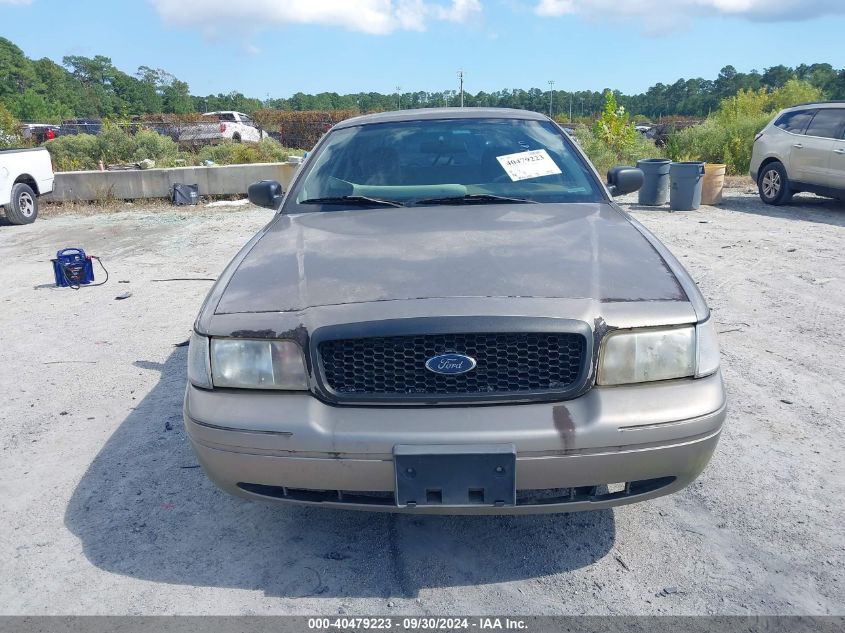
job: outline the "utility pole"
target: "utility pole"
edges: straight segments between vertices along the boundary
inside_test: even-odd
[[[401,90],[402,90],[401,86],[397,85],[396,87],[397,95],[397,109],[401,110]]]
[[[570,93],[569,114],[569,119],[570,125],[572,122],[572,116],[573,96],[571,92]]]
[[[464,106],[464,69],[459,69],[458,73],[460,88],[460,107],[463,108]]]
[[[550,87],[549,92],[549,118],[553,118],[553,89],[555,82],[554,80],[549,80],[548,83]]]

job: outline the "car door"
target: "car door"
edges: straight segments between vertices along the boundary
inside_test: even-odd
[[[805,183],[825,186],[835,186],[835,179],[832,174],[832,156],[839,156],[834,153],[838,140],[842,138],[845,121],[845,109],[837,108],[821,108],[816,114],[808,125],[804,138],[800,140],[804,147],[799,150],[805,170],[806,176],[797,179]]]
[[[2,164],[0,164],[0,206],[7,204],[10,199],[11,184],[8,169]],[[3,152],[0,152],[0,160],[4,159]],[[6,153],[6,157],[11,156]]]
[[[830,157],[830,166],[829,171],[830,185],[845,192],[845,109],[838,111],[842,113],[843,122],[841,132],[838,139],[834,140],[833,148]]]

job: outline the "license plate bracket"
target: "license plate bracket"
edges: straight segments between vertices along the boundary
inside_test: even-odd
[[[394,447],[395,489],[395,502],[398,507],[453,507],[482,506],[495,507],[514,506],[516,502],[515,480],[516,450],[514,444],[488,444],[484,445],[398,445]]]

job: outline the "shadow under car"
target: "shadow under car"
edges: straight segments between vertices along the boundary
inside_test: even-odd
[[[81,479],[66,509],[65,524],[81,541],[86,556],[93,565],[110,572],[156,582],[260,590],[269,596],[416,597],[422,588],[489,584],[552,575],[588,566],[609,553],[616,537],[612,510],[570,514],[515,516],[415,516],[347,511],[296,505],[266,505],[237,499],[217,490],[201,471],[185,435],[181,418],[187,348],[176,348],[164,364],[137,361],[136,366],[160,371],[160,381],[113,433]]]

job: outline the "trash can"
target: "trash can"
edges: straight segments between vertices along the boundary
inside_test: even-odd
[[[670,176],[669,176],[671,161],[666,159],[645,159],[638,161],[636,166],[643,171],[644,177],[643,185],[639,191],[638,201],[640,205],[651,206],[660,206],[669,201]]]
[[[724,186],[726,168],[726,164],[720,164],[706,163],[702,185],[701,203],[705,205],[716,205],[721,203]]]
[[[694,210],[699,208],[701,203],[702,183],[704,172],[704,162],[672,162],[670,168],[670,209],[675,210]]]

